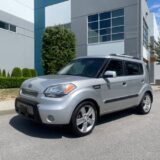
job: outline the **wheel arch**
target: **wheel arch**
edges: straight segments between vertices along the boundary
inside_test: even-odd
[[[145,92],[146,95],[148,93],[151,97],[151,101],[153,104],[153,96],[152,92],[148,90],[148,91]]]

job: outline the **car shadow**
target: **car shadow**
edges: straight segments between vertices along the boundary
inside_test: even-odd
[[[101,125],[105,123],[109,123],[116,120],[127,117],[133,115],[139,115],[139,113],[137,113],[135,108],[132,108],[128,109],[112,113],[104,115],[101,117],[99,119],[97,123],[97,125]]]
[[[37,123],[31,120],[25,118],[21,116],[17,115],[12,118],[9,123],[12,127],[26,135],[33,137],[41,138],[46,139],[59,139],[63,137],[73,138],[77,138],[71,133],[71,131],[68,126],[57,126],[45,125]]]
[[[47,139],[59,139],[63,137],[70,138],[77,138],[72,132],[69,126],[55,126],[39,124],[33,121],[27,119],[21,116],[17,115],[12,118],[9,123],[12,127],[24,134],[33,137]],[[101,125],[105,123],[109,123],[116,120],[123,118],[124,118],[133,114],[137,114],[136,113],[134,109],[130,109],[126,110],[114,113],[108,114],[98,119],[97,125]]]

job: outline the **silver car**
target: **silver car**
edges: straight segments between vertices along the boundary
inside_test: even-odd
[[[96,123],[97,118],[105,114],[126,109],[132,107],[136,107],[139,112],[143,114],[147,114],[150,112],[153,100],[152,90],[149,82],[147,66],[141,61],[133,57],[122,55],[110,55],[106,57],[83,57],[74,60],[56,74],[33,78],[28,80],[23,83],[20,89],[20,93],[15,102],[15,108],[18,114],[19,114],[36,121],[45,124],[59,125],[70,124],[75,134],[79,136],[83,136],[92,132]]]

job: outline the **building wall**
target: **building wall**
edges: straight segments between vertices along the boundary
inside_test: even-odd
[[[34,18],[34,27],[35,33],[34,31],[35,39],[35,67],[38,72],[39,75],[42,75],[43,73],[43,69],[41,61],[42,47],[42,41],[43,33],[45,29],[45,7],[56,4],[66,1],[67,0],[44,0],[46,1],[42,0],[34,0],[34,8],[35,6],[34,11],[35,9]]]
[[[7,22],[7,23],[15,25],[17,27],[17,31],[15,32],[3,29],[0,28],[0,45],[1,43],[0,52],[0,69],[6,69],[7,73],[9,70],[9,72],[15,67],[19,67],[23,68],[25,67],[30,68],[34,68],[34,28],[33,24],[29,22],[14,16],[2,11],[0,11],[0,21]]]
[[[113,1],[107,0],[101,0],[101,2],[100,2],[96,0],[80,0],[82,1],[76,0],[72,0],[71,3],[71,21],[72,21],[71,25],[72,31],[76,32],[77,42],[77,54],[78,56],[82,56],[87,55],[87,51],[89,55],[100,54],[99,50],[101,46],[102,55],[107,54],[109,54],[108,49],[110,51],[112,47],[112,53],[115,52],[120,54],[126,54],[133,55],[139,58],[141,57],[140,54],[140,48],[139,41],[140,41],[139,37],[140,32],[139,23],[140,22],[139,15],[139,0],[111,0]],[[88,15],[119,9],[124,7],[125,15],[125,36],[124,40],[118,42],[111,43],[107,42],[106,44],[100,45],[99,44],[95,45],[87,44],[87,21]],[[114,48],[117,44],[118,48]],[[117,52],[117,49],[120,50]]]

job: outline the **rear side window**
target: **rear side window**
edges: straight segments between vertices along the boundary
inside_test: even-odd
[[[130,76],[138,75],[142,75],[143,73],[143,68],[142,64],[139,63],[126,61],[125,64],[125,75]]]
[[[115,71],[118,77],[119,76],[123,76],[124,75],[123,70],[123,62],[120,60],[111,60],[108,65],[106,71]]]

